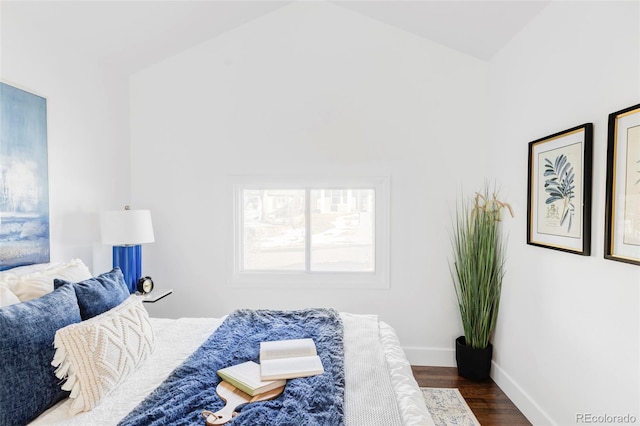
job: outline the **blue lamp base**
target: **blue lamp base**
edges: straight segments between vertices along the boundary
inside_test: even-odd
[[[122,271],[125,282],[129,289],[130,293],[135,293],[137,289],[137,283],[141,275],[141,264],[142,260],[141,245],[135,245],[133,246],[113,246],[112,256],[113,260],[113,267],[119,267]]]

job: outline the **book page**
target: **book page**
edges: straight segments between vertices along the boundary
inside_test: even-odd
[[[261,380],[285,379],[300,377],[305,377],[324,373],[324,369],[320,357],[316,355],[311,356],[307,356],[288,358],[281,358],[261,361]]]
[[[217,371],[217,373],[223,380],[251,396],[271,390],[286,384],[286,380],[261,380],[261,370],[260,365],[252,361],[248,361],[243,363],[224,368]]]
[[[265,360],[309,356],[317,354],[315,344],[312,339],[308,338],[304,339],[295,339],[274,341],[262,342],[260,344],[260,358],[261,362]]]
[[[258,388],[261,386],[268,384],[268,382],[262,381],[260,377],[260,367],[257,363],[249,361],[244,363],[238,364],[221,370],[217,373],[224,378],[230,377],[246,385],[251,388]]]

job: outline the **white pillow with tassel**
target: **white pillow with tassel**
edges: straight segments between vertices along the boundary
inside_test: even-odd
[[[56,350],[52,363],[56,370],[56,376],[64,381],[62,389],[71,392],[69,397],[73,400],[68,411],[72,415],[91,410],[126,378],[128,374],[134,372],[148,357],[155,347],[155,335],[146,310],[142,304],[142,299],[138,296],[133,295],[118,306],[102,314],[82,322],[70,325],[58,330],[55,335],[54,346]]]

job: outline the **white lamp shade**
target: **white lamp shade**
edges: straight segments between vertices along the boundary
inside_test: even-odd
[[[150,212],[149,210],[119,210],[102,212],[100,216],[101,228],[101,235],[102,243],[115,246],[138,245],[140,244],[154,242],[154,235]]]

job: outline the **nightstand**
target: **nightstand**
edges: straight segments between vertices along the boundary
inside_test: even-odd
[[[154,303],[163,298],[169,295],[173,292],[173,289],[154,289],[154,290],[147,294],[141,295],[139,296],[143,298],[143,303]]]

